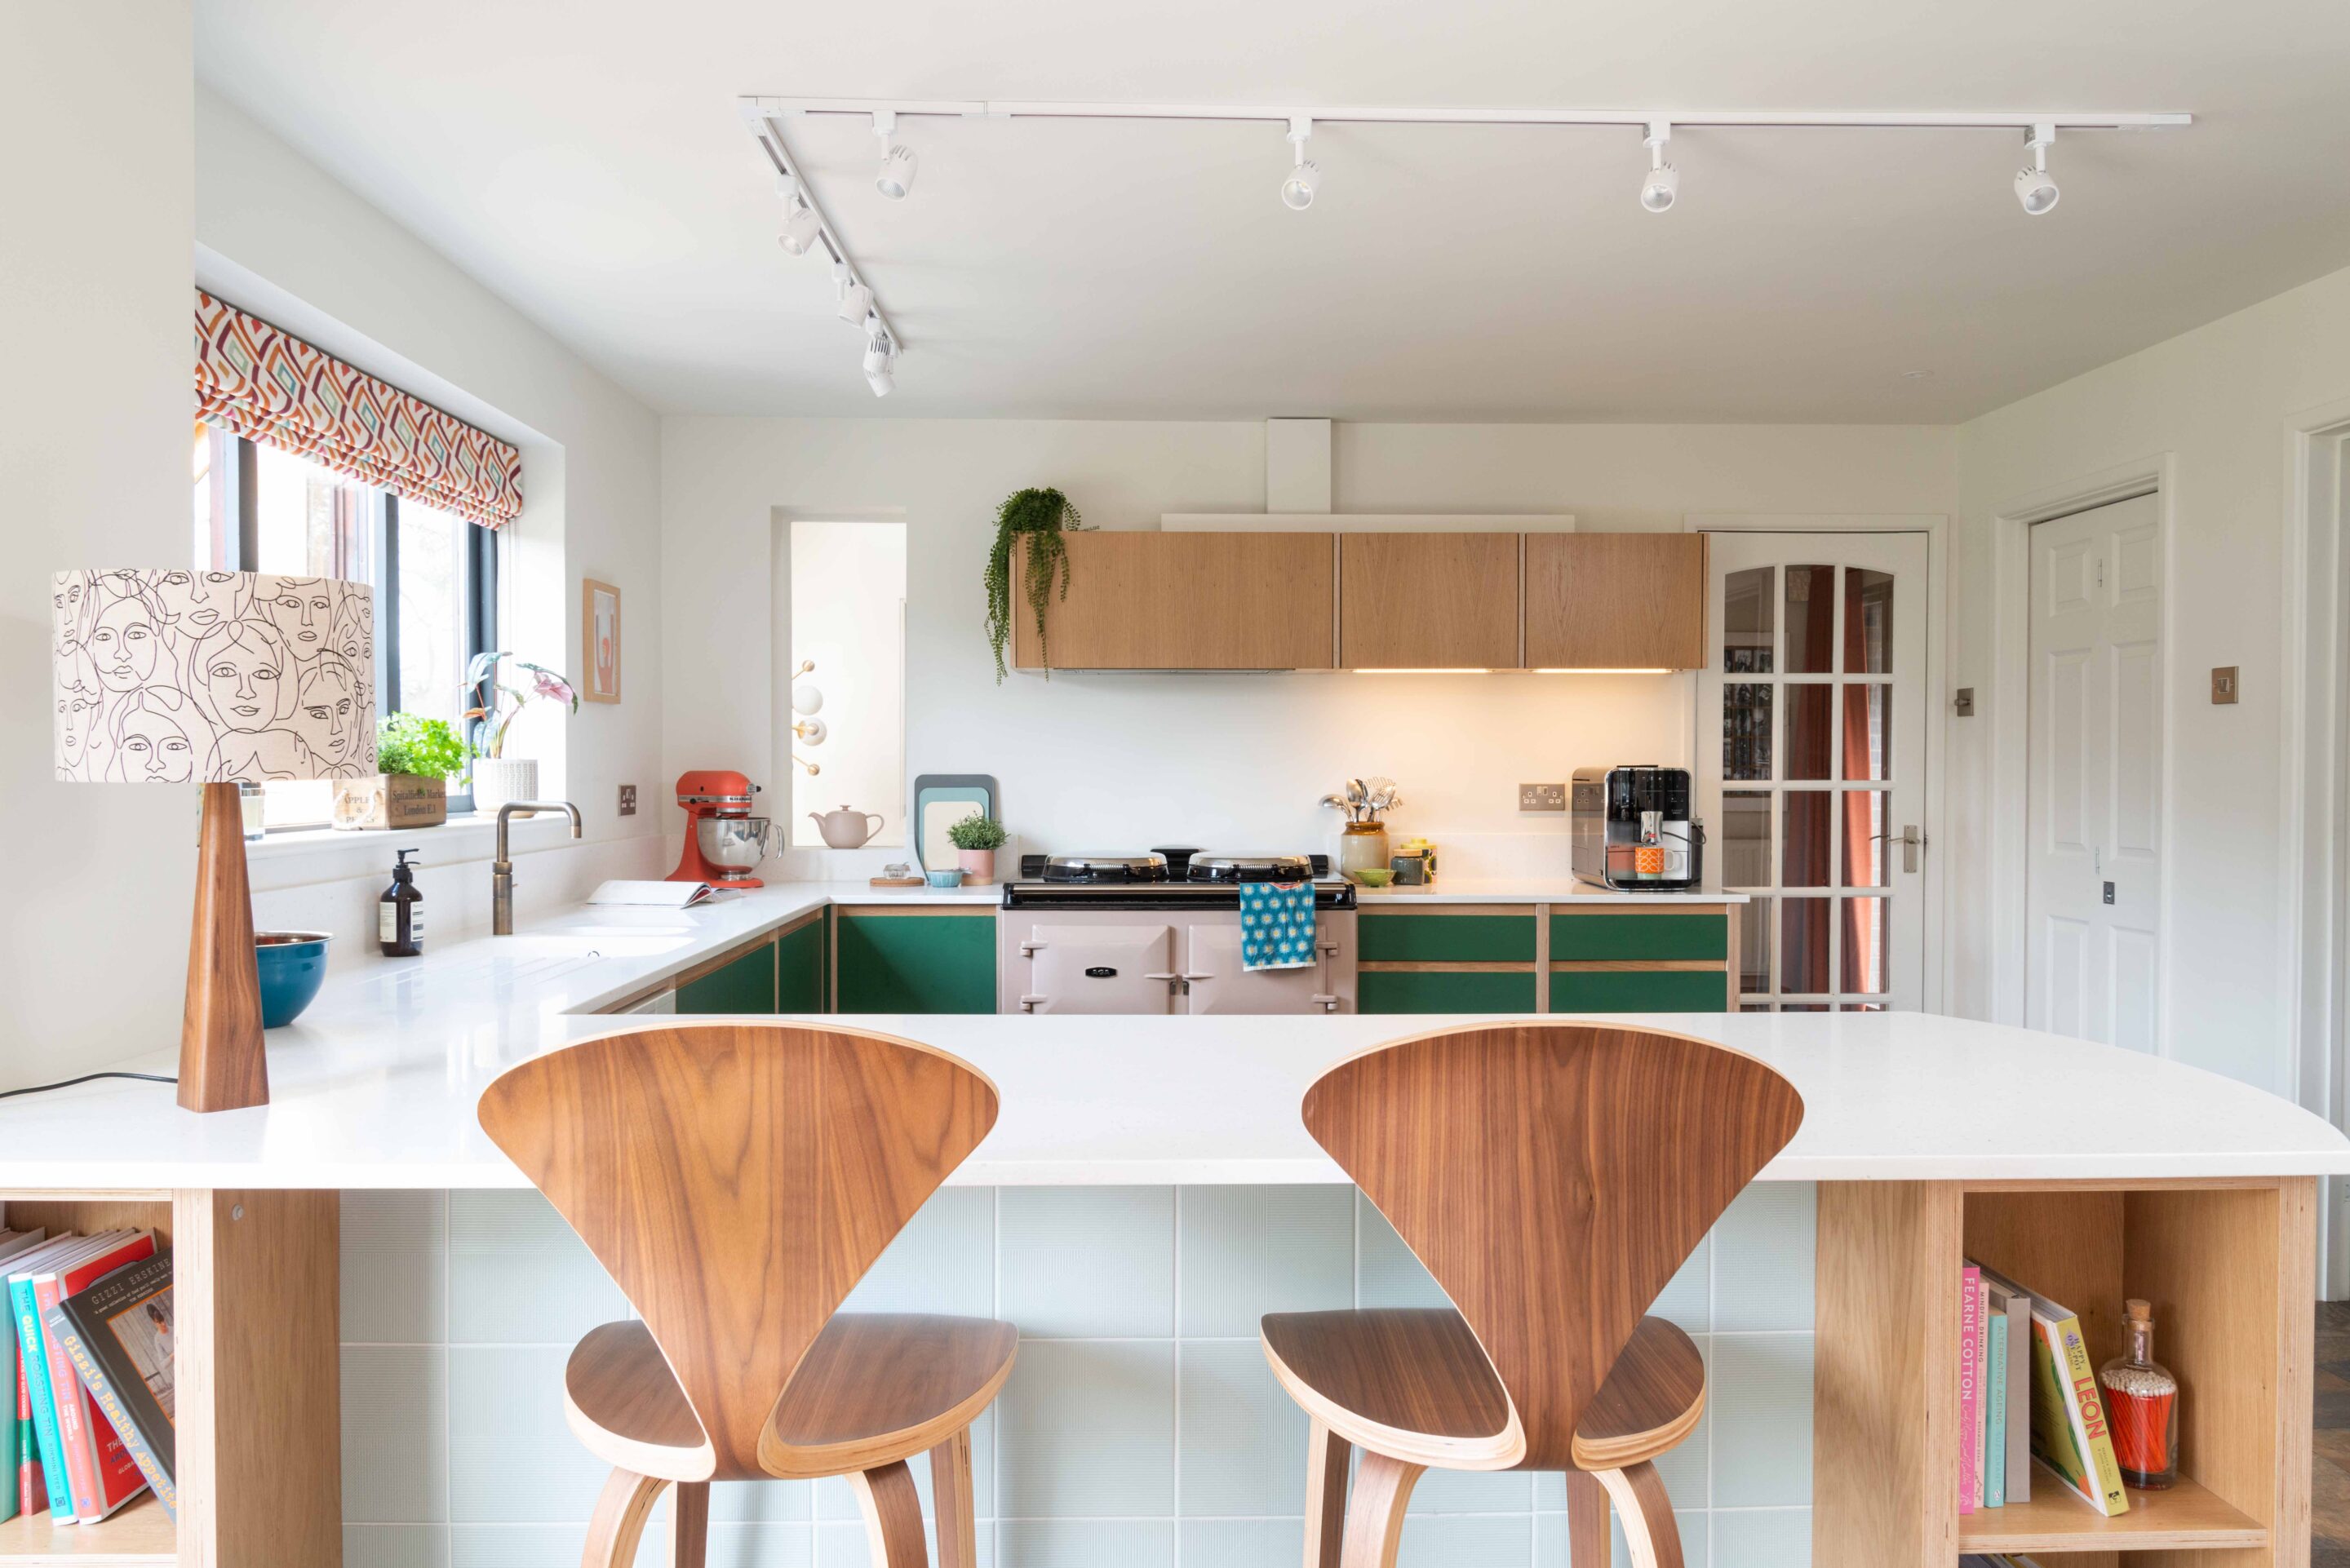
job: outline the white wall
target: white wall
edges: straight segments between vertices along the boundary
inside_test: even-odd
[[[178,1036],[192,894],[196,808],[194,792],[154,786],[58,784],[52,775],[48,576],[57,569],[184,564],[191,533],[190,451],[192,345],[188,257],[192,207],[191,13],[180,0],[0,1],[0,534],[7,546],[0,578],[0,815],[7,841],[0,930],[0,1087],[43,1081]]]
[[[2168,553],[2169,671],[2164,711],[2168,771],[2168,989],[2163,1034],[2168,1054],[2290,1095],[2289,1002],[2278,985],[2282,929],[2282,774],[2286,498],[2284,429],[2295,412],[2350,397],[2350,270],[2330,275],[1974,421],[1959,431],[1963,522],[1953,551],[1957,592],[1951,683],[1977,689],[1979,718],[1951,722],[1950,844],[1955,865],[1988,865],[1994,813],[2020,816],[2022,801],[2000,799],[1992,775],[1995,655],[2001,616],[2020,617],[2022,606],[2001,603],[1993,520],[2016,499],[2076,485],[2105,472],[2168,457],[2174,475]],[[1952,878],[1951,1010],[1977,1016],[2015,1016],[2021,976],[1994,993],[1992,890],[1981,876]],[[2209,704],[2208,669],[2222,664],[2241,668],[2241,701],[2232,707]]]
[[[1564,849],[1564,819],[1523,819],[1514,809],[1518,781],[1562,779],[1579,763],[1688,759],[1691,678],[1074,675],[995,677],[984,638],[981,574],[999,500],[1024,484],[1058,484],[1096,526],[1152,527],[1163,512],[1258,511],[1265,504],[1262,423],[813,421],[683,417],[663,421],[665,770],[733,765],[777,788],[775,656],[776,514],[902,515],[908,524],[908,771],[993,774],[1001,782],[1006,824],[1028,849],[1114,850],[1176,841],[1246,851],[1329,846],[1336,825],[1315,802],[1350,773],[1395,776],[1408,798],[1394,823],[1450,846],[1455,864]],[[1341,511],[1572,512],[1590,529],[1678,528],[1688,512],[1944,513],[1955,506],[1954,440],[1946,427],[1339,426],[1335,485]],[[831,852],[815,851],[792,870],[815,875]]]

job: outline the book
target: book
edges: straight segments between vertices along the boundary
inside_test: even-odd
[[[21,1442],[30,1435],[28,1419],[21,1429],[16,1418],[20,1383],[14,1312],[0,1312],[0,1522],[15,1517],[23,1511],[26,1476],[22,1464]],[[43,1242],[47,1232],[37,1229],[28,1231],[0,1230],[0,1262]]]
[[[1960,1471],[1959,1511],[1962,1515],[1974,1512],[1979,1493],[1977,1476],[1980,1445],[1977,1436],[1981,1429],[1980,1388],[1981,1379],[1979,1315],[1981,1294],[1980,1268],[1970,1264],[1962,1268],[1960,1320]]]
[[[86,1362],[106,1386],[100,1403],[111,1402],[109,1417],[168,1513],[176,1518],[176,1490],[174,1328],[172,1254],[168,1248],[108,1274],[61,1303],[71,1343],[78,1342],[77,1366]]]
[[[2032,1472],[2031,1450],[2032,1368],[2032,1295],[2005,1276],[1987,1268],[1982,1271],[1992,1303],[2006,1314],[2009,1326],[2006,1375],[2007,1448],[2003,1470],[2004,1490],[2009,1504],[2030,1501]]]
[[[1991,1363],[1989,1353],[1988,1294],[1978,1266],[1975,1284],[1976,1303],[1977,1418],[1968,1433],[1973,1446],[1974,1500],[1978,1509],[1988,1506],[1987,1446],[1989,1436]]]
[[[20,1345],[12,1354],[16,1374],[15,1424],[16,1461],[16,1473],[21,1511],[35,1511],[47,1499],[46,1477],[39,1462],[31,1414],[30,1397]],[[0,1300],[0,1314],[9,1321],[12,1344],[16,1339],[14,1312],[5,1310],[6,1303]]]
[[[47,1310],[60,1298],[60,1281],[64,1272],[113,1251],[127,1240],[127,1232],[80,1238],[76,1244],[26,1266],[22,1275],[39,1333],[40,1362],[33,1367],[37,1423],[40,1403],[46,1402],[55,1441],[44,1446],[44,1465],[63,1479],[69,1502],[60,1520],[68,1514],[77,1523],[98,1519],[101,1490],[93,1462],[94,1446],[88,1432],[83,1393],[67,1355],[46,1326]],[[10,1273],[12,1291],[20,1275]]]
[[[54,1523],[72,1523],[75,1518],[59,1449],[55,1407],[49,1395],[47,1360],[32,1295],[30,1269],[46,1265],[52,1258],[77,1254],[87,1248],[87,1239],[68,1234],[13,1259],[5,1278],[9,1309],[16,1329],[19,1352],[19,1371],[47,1501]]]
[[[129,1449],[75,1366],[66,1338],[61,1302],[116,1271],[154,1253],[152,1231],[119,1232],[115,1243],[74,1263],[35,1278],[35,1288],[58,1405],[61,1440],[69,1462],[68,1480],[78,1521],[88,1522],[106,1518],[149,1486]]]
[[[586,901],[592,905],[617,905],[679,909],[692,908],[714,898],[717,891],[705,882],[614,879],[600,883]]]
[[[2077,1316],[2067,1309],[2042,1297],[2033,1303],[2034,1392],[2032,1409],[2033,1455],[2068,1491],[2106,1517],[2119,1516],[2129,1509]]]
[[[2007,1377],[2009,1320],[2003,1304],[1989,1304],[1989,1284],[1986,1281],[1985,1393],[1983,1505],[1986,1509],[2002,1508],[2005,1503],[2005,1466],[2009,1414]]]

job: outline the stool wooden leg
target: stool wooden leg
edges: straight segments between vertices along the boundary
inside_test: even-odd
[[[594,1510],[582,1558],[582,1568],[631,1568],[644,1527],[662,1488],[669,1483],[615,1468],[606,1481]]]
[[[1346,1521],[1347,1483],[1352,1445],[1318,1420],[1312,1422],[1309,1437],[1305,1501],[1304,1568],[1340,1568]]]
[[[1410,1493],[1426,1467],[1365,1449],[1347,1502],[1341,1568],[1395,1568],[1406,1509]],[[1671,1568],[1682,1568],[1677,1557]]]
[[[1607,1490],[1592,1474],[1571,1469],[1565,1472],[1568,1516],[1570,1568],[1607,1568],[1610,1560],[1609,1501]]]
[[[930,1450],[938,1547],[938,1568],[977,1568],[975,1511],[970,1430],[966,1427]]]
[[[1624,1526],[1633,1568],[1685,1568],[1676,1521],[1668,1493],[1651,1461],[1644,1461],[1623,1469],[1594,1472],[1594,1476],[1607,1490]]]
[[[868,1568],[929,1568],[918,1495],[909,1469],[902,1460],[847,1476],[868,1528]]]
[[[711,1483],[677,1483],[671,1496],[671,1568],[704,1568],[706,1559]]]

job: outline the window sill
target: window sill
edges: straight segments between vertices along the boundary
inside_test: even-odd
[[[256,891],[378,873],[387,873],[396,849],[419,849],[414,864],[428,867],[486,860],[494,853],[494,814],[455,814],[441,826],[403,830],[314,828],[276,831],[246,845],[249,880]],[[541,813],[532,817],[515,816],[509,826],[509,848],[518,852],[548,848],[569,840],[569,822],[562,813]]]

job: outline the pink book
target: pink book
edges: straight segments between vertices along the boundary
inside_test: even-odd
[[[35,1277],[35,1298],[43,1320],[69,1488],[78,1521],[86,1523],[105,1518],[149,1485],[92,1393],[81,1382],[57,1330],[48,1326],[52,1320],[61,1320],[57,1303],[115,1270],[153,1253],[152,1231],[123,1233],[119,1244],[55,1272]]]
[[[1981,1490],[1976,1469],[1979,1449],[1976,1437],[1981,1426],[1980,1355],[1981,1341],[1981,1305],[1983,1297],[1979,1266],[1969,1264],[1962,1269],[1960,1323],[1960,1469],[1959,1510],[1962,1515],[1974,1512]]]

